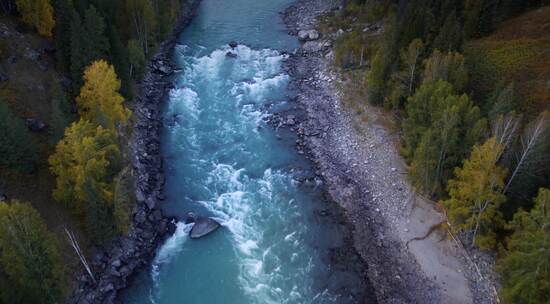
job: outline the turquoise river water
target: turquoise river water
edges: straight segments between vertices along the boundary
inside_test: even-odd
[[[169,304],[175,303],[224,304],[270,303],[358,303],[357,295],[362,295],[363,281],[357,270],[335,266],[330,254],[343,245],[344,228],[330,217],[320,215],[332,205],[323,199],[319,183],[300,184],[296,179],[312,177],[312,168],[305,158],[297,154],[293,146],[296,139],[289,131],[275,131],[264,119],[275,112],[287,110],[292,106],[288,101],[293,94],[287,87],[291,78],[283,72],[284,51],[291,51],[299,45],[296,39],[287,34],[279,14],[292,0],[203,0],[197,16],[182,34],[173,56],[181,71],[174,79],[175,83],[164,108],[165,126],[162,147],[167,181],[164,208],[167,213],[182,218],[190,211],[215,218],[222,223],[222,228],[201,240],[190,240],[187,235],[191,225],[179,224],[175,234],[161,246],[150,268],[139,277],[125,294],[122,302],[136,304],[146,303]],[[234,50],[237,58],[227,58],[226,54],[230,49],[227,42],[235,40],[241,44]]]

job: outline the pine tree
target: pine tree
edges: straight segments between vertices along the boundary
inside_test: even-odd
[[[61,68],[68,71],[70,67],[71,57],[71,22],[75,11],[71,0],[54,0],[54,8],[56,21],[54,42],[57,50],[56,57],[58,64]]]
[[[87,63],[88,59],[85,50],[85,42],[84,35],[85,28],[83,27],[80,15],[75,11],[73,11],[71,19],[71,25],[70,29],[71,33],[70,44],[70,69],[71,75],[73,82],[73,91],[76,93],[82,84],[82,74],[83,70]]]
[[[53,82],[51,92],[52,100],[51,98],[50,105],[51,110],[50,119],[49,130],[51,134],[51,142],[55,144],[62,139],[66,127],[68,127],[71,122],[74,118],[71,112],[71,106],[67,97],[61,86],[57,82]]]
[[[450,180],[448,184],[449,199],[442,202],[453,225],[454,232],[466,232],[472,236],[472,245],[476,245],[483,249],[493,249],[496,244],[496,230],[503,227],[502,215],[499,208],[506,198],[502,193],[506,170],[498,166],[497,163],[503,151],[501,146],[497,142],[494,136],[480,146],[475,146],[469,159],[465,161],[463,166],[455,170],[455,179]]]
[[[130,56],[129,51],[123,43],[120,37],[118,30],[111,25],[109,26],[108,34],[109,32],[110,57],[115,70],[121,81],[121,94],[130,99],[132,95],[132,89],[130,67]]]
[[[550,302],[550,190],[541,188],[537,197],[533,208],[528,212],[524,210],[517,212],[511,225],[515,230],[508,243],[506,255],[498,264],[497,270],[501,273],[502,283],[501,296],[506,303],[531,304],[546,303]]]
[[[460,51],[462,50],[463,38],[462,27],[457,17],[455,9],[453,9],[446,18],[444,23],[434,41],[433,46],[436,49],[447,52]]]
[[[149,0],[126,0],[127,10],[131,17],[134,28],[134,36],[139,42],[145,54],[149,54],[149,50],[156,40],[156,35],[157,21],[154,10]]]
[[[16,4],[24,22],[33,27],[42,35],[51,38],[55,23],[53,15],[53,9],[49,0],[16,0]]]
[[[85,82],[77,99],[77,103],[81,117],[94,122],[106,128],[114,129],[118,125],[127,121],[130,115],[130,111],[123,106],[124,99],[118,92],[121,86],[113,67],[103,60],[93,62],[86,70],[84,77]]]
[[[109,42],[105,33],[106,26],[104,20],[94,6],[90,6],[85,12],[85,16],[83,22],[79,14],[75,13],[73,15],[71,25],[71,73],[73,80],[73,88],[77,93],[83,82],[83,72],[85,68],[95,60],[104,59],[108,57],[110,50]]]
[[[9,303],[59,303],[62,299],[65,287],[67,283],[59,252],[57,240],[47,229],[38,212],[30,206],[16,201],[0,204],[0,262],[8,280],[6,286],[0,286],[6,292],[2,294],[4,302]]]
[[[139,42],[136,40],[130,40],[127,47],[129,55],[129,60],[131,64],[131,75],[136,78],[140,76],[143,72],[145,67],[145,56],[142,49],[139,45]]]
[[[22,120],[15,115],[1,99],[0,102],[0,167],[5,167],[24,172],[31,172],[35,169],[38,157],[37,156],[37,148],[30,133]]]

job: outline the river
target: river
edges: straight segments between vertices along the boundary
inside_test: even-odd
[[[294,150],[295,137],[289,130],[276,130],[265,122],[269,115],[292,108],[289,78],[282,69],[286,51],[291,51],[299,45],[297,39],[287,34],[279,15],[293,0],[203,0],[197,16],[182,34],[174,51],[174,60],[182,70],[174,78],[174,86],[164,107],[165,126],[162,141],[166,178],[164,211],[183,219],[188,212],[210,216],[222,222],[222,228],[201,240],[190,240],[187,235],[191,225],[179,224],[175,233],[161,246],[151,266],[138,277],[123,297],[123,303],[206,303],[242,304],[251,303],[359,303],[365,292],[364,268],[357,262],[353,268],[348,257],[357,258],[345,245],[343,235],[348,233],[338,220],[340,216],[334,205],[323,198],[322,184],[314,178],[310,162]],[[335,262],[335,255],[347,256],[348,264]],[[235,50],[228,46],[229,41],[239,41]],[[236,58],[227,57],[228,52],[236,53]]]

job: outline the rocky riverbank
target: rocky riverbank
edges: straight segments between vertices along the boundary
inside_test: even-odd
[[[286,68],[293,80],[291,85],[298,93],[295,103],[305,111],[304,118],[293,115],[279,118],[298,134],[297,148],[300,153],[306,153],[316,166],[316,174],[322,178],[332,199],[344,209],[347,222],[352,229],[355,249],[368,264],[369,279],[374,288],[378,303],[494,303],[494,293],[491,278],[481,274],[461,246],[447,238],[445,231],[436,229],[445,218],[432,204],[413,192],[406,179],[406,167],[394,143],[396,138],[384,127],[376,123],[378,113],[376,108],[368,108],[370,122],[358,124],[353,114],[341,104],[342,97],[337,88],[341,76],[331,71],[332,44],[339,33],[313,33],[319,16],[328,11],[342,9],[340,0],[300,0],[286,10],[283,16],[291,34],[298,35],[303,42],[301,48],[286,61]]]
[[[158,204],[164,199],[162,192],[164,177],[160,147],[160,135],[162,127],[161,108],[162,103],[171,87],[171,78],[174,68],[171,62],[172,51],[181,32],[190,23],[198,8],[200,0],[188,0],[183,2],[181,15],[170,39],[164,42],[149,64],[144,77],[139,86],[139,93],[131,107],[134,113],[135,124],[130,145],[131,160],[133,167],[133,172],[136,182],[136,203],[128,236],[117,238],[109,243],[105,249],[94,253],[90,263],[94,273],[94,280],[83,271],[78,277],[78,283],[67,303],[115,303],[120,290],[127,287],[132,276],[149,264],[154,255],[157,248],[165,238],[175,230],[174,220],[164,216]]]

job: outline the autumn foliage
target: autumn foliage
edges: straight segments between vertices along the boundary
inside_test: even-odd
[[[49,0],[16,0],[16,4],[24,22],[33,27],[42,35],[51,38],[52,36],[52,32],[55,26],[54,11],[52,6]]]
[[[119,92],[121,83],[116,74],[113,66],[108,64],[105,60],[100,60],[92,63],[84,72],[84,84],[80,91],[80,95],[77,97],[77,101],[80,117],[93,122],[109,129],[114,129],[118,124],[127,122],[131,112],[123,106],[124,99]]]
[[[122,218],[119,213],[115,216],[115,198],[119,188],[117,176],[124,165],[119,145],[118,127],[127,122],[131,114],[123,105],[124,100],[118,92],[120,84],[113,67],[102,59],[91,64],[85,71],[84,83],[77,101],[80,116],[80,120],[66,129],[63,139],[57,144],[55,153],[49,157],[50,170],[56,177],[56,187],[53,192],[54,199],[65,204],[84,220],[86,229],[94,242],[100,244],[112,237],[116,232],[116,218]]]

